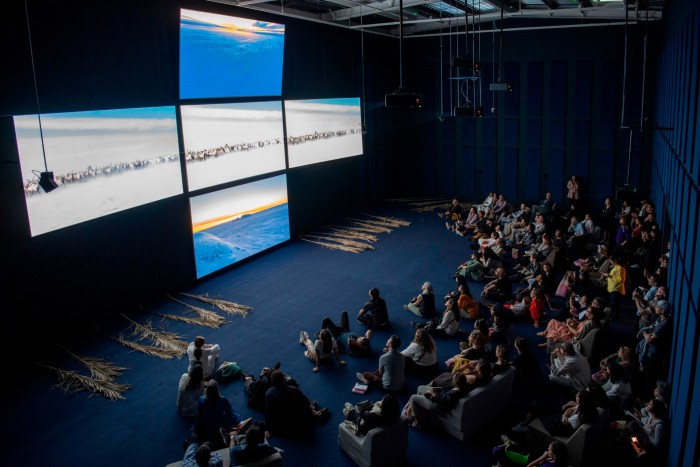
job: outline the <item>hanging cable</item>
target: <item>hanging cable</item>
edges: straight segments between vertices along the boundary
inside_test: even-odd
[[[33,80],[36,102],[40,136],[43,159],[45,171],[48,172],[42,125],[40,103],[39,98],[34,56],[33,51],[33,47],[27,1],[25,0],[24,2],[29,44],[30,57],[32,68]]]
[[[360,6],[361,35],[361,62],[362,84],[362,121],[361,128],[362,134],[367,134],[366,114],[366,110],[367,102],[366,104],[365,85],[365,68],[364,33],[362,7]]]
[[[501,6],[500,14],[501,20],[500,25],[500,29],[499,60],[499,65],[498,82],[502,82],[502,72],[503,50],[503,31],[504,19],[503,6]]]
[[[439,44],[440,52],[440,109],[439,120],[442,121],[444,113],[444,101],[443,76],[444,62],[443,51],[442,16],[442,12],[440,12],[440,33],[441,31]]]

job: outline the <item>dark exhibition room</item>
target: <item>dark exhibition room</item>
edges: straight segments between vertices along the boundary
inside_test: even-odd
[[[700,296],[700,0],[120,0],[8,0],[4,3],[0,49],[5,61],[0,78],[0,188],[3,339],[11,350],[2,425],[4,463],[17,466],[503,466],[699,466],[700,385],[698,303]]]

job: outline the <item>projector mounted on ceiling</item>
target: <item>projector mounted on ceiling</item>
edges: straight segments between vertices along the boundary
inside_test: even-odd
[[[422,94],[409,91],[403,86],[403,50],[402,46],[403,42],[403,0],[399,0],[399,16],[400,20],[399,35],[399,87],[396,91],[385,95],[385,108],[408,108],[415,109],[422,108],[423,96]]]
[[[405,89],[400,89],[392,93],[385,95],[385,108],[422,108],[423,95],[419,93],[411,92]]]

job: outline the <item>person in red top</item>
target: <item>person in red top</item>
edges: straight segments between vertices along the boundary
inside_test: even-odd
[[[530,315],[533,320],[535,328],[539,328],[539,324],[541,320],[544,315],[544,302],[542,298],[542,291],[537,288],[533,288],[530,293],[531,299],[532,299],[529,307]]]

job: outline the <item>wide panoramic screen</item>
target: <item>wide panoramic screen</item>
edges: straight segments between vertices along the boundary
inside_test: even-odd
[[[181,106],[183,134],[186,156],[188,186],[190,191],[245,178],[285,169],[285,160],[281,101],[234,104],[223,104],[188,106]]]
[[[198,98],[263,96],[281,96],[284,40],[284,25],[280,24],[182,9],[181,13],[180,34],[180,95],[181,99]]]
[[[191,198],[190,202],[192,219],[197,278],[201,277],[290,239],[286,176],[281,175],[268,179]]]
[[[33,236],[51,231],[182,193],[182,182],[175,114],[175,107],[146,108],[51,114],[41,115],[41,126],[48,170],[53,172],[58,188],[46,194],[39,186],[36,172],[45,171],[38,115],[14,117],[14,122],[31,231]]]
[[[285,101],[285,105],[289,166],[295,167],[337,159],[359,155],[363,153],[361,125],[361,110],[359,98],[343,98],[339,99],[306,100]]]

